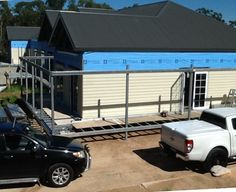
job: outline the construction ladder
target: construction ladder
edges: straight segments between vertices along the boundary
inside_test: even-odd
[[[227,99],[225,105],[233,106],[231,105],[235,104],[236,93],[236,89],[230,89],[230,91],[229,91]]]

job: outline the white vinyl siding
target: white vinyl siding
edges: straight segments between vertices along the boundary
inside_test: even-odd
[[[119,117],[125,115],[125,98],[126,74],[103,74],[99,75],[83,75],[83,118],[98,118],[98,101],[100,98],[102,108],[101,111],[101,117]],[[129,110],[129,115],[138,115],[153,114],[158,112],[158,105],[157,103],[160,95],[162,101],[170,101],[170,89],[173,84],[176,80],[179,77],[180,73],[131,73],[129,81],[129,101],[130,105]],[[170,109],[170,104],[163,104],[161,107],[161,111]]]
[[[14,64],[20,64],[20,60],[19,57],[25,56],[24,55],[26,51],[26,49],[24,48],[11,48],[11,63]]]
[[[213,99],[215,97],[223,97],[224,94],[228,96],[229,90],[232,89],[236,89],[236,71],[218,71],[216,72],[212,71],[214,72],[209,72],[208,87],[208,95],[209,99],[212,95]],[[222,102],[220,101],[214,101],[213,104],[219,104]]]

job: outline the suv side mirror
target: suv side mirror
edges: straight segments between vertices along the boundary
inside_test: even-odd
[[[40,149],[40,145],[37,143],[32,143],[31,150],[32,152],[36,152]]]

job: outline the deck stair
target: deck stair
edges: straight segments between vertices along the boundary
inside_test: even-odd
[[[52,121],[50,117],[50,116],[47,115],[44,110],[40,111],[42,110],[38,110],[36,111],[37,117],[41,120],[40,122],[42,123],[42,127],[43,126],[49,130],[52,130]]]
[[[33,129],[43,131],[42,129],[42,125],[41,127],[40,125],[35,119],[31,119],[30,122],[30,124]]]

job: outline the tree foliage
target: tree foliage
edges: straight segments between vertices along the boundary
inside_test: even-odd
[[[0,2],[0,61],[3,61],[7,59],[7,47],[6,30],[6,26],[15,24],[14,23],[13,20],[13,15],[7,1],[4,2]]]
[[[195,11],[203,15],[214,18],[215,20],[225,23],[225,19],[224,21],[222,14],[214,11],[214,10],[204,8],[200,8]]]
[[[229,21],[229,25],[234,28],[236,28],[236,20],[232,21]]]
[[[45,10],[46,8],[44,3],[40,0],[35,0],[31,2],[21,2],[17,3],[13,9],[14,15],[14,24],[18,26],[40,26],[40,25],[42,21],[42,14]]]
[[[58,10],[62,10],[66,2],[66,0],[46,0],[46,4],[48,9]]]
[[[111,8],[108,4],[104,3],[100,4],[95,2],[92,0],[79,0],[78,2],[78,6],[80,7],[95,8],[100,8],[111,9]]]
[[[77,6],[76,0],[68,0],[68,10],[73,11],[77,11],[78,9],[78,4]]]
[[[135,3],[131,6],[124,7],[124,9],[137,7],[140,5],[137,3]]]

